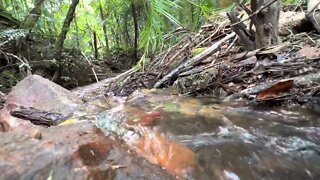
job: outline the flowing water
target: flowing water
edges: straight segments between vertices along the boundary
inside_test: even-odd
[[[114,107],[108,110],[101,111],[96,117],[96,124],[107,134],[124,141],[129,147],[139,155],[164,168],[179,179],[275,179],[320,179],[320,118],[319,114],[300,107],[284,108],[286,107],[254,106],[239,102],[223,102],[210,98],[200,98],[182,97],[167,91],[150,91],[137,92],[124,102],[113,103]]]

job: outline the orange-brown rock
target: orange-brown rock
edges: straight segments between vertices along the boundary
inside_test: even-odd
[[[93,123],[87,122],[79,122],[72,124],[64,125],[47,128],[38,128],[34,131],[41,134],[40,140],[32,131],[27,129],[15,130],[1,134],[0,139],[0,179],[129,179],[175,179],[159,166],[154,165],[142,158],[132,154],[128,153],[128,151],[118,143],[104,135],[99,129],[95,127]]]

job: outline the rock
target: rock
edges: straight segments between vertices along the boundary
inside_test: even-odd
[[[76,123],[46,128],[41,127],[30,131],[26,129],[19,130],[15,130],[2,134],[0,138],[0,179],[93,179],[175,179],[170,175],[159,167],[150,163],[144,159],[131,154],[119,143],[105,136],[94,124],[86,121]],[[41,134],[41,138],[39,138],[38,134]]]
[[[218,73],[218,70],[213,68],[209,68],[211,69],[204,70],[203,72],[197,73],[193,73],[193,74],[178,78],[174,83],[173,87],[177,88],[181,94],[184,94],[197,91],[205,88],[210,85],[210,84],[216,77]]]
[[[280,13],[279,24],[279,35],[286,36],[291,34],[289,33],[298,33],[300,32],[299,29],[303,29],[303,27],[306,23],[307,20],[304,12],[297,12],[289,11],[285,12],[281,11]]]
[[[38,109],[51,112],[57,112],[66,116],[72,113],[80,107],[81,107],[81,103],[77,99],[71,92],[48,80],[37,75],[31,75],[20,82],[16,85],[8,95],[4,108],[0,112],[0,121],[3,124],[7,124],[10,129],[14,128],[22,124],[27,125],[25,124],[30,122],[20,120],[11,116],[10,116],[9,112],[15,109],[20,106],[28,107],[32,107]]]

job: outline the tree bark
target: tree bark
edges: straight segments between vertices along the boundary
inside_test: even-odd
[[[55,44],[55,55],[54,55],[57,60],[59,60],[61,58],[61,54],[64,42],[68,31],[70,27],[70,25],[73,19],[76,8],[79,2],[79,0],[72,0],[72,2],[68,10],[67,14],[65,18],[61,32],[59,35],[57,40]]]
[[[24,20],[20,28],[25,29],[32,29],[35,25],[37,21],[41,15],[42,11],[42,6],[45,0],[36,0],[35,2],[35,6],[31,11],[29,14]]]
[[[120,48],[125,46],[126,48],[127,44],[125,42],[124,44],[125,40],[123,29],[120,22],[120,17],[118,15],[117,10],[119,10],[115,7],[113,7],[113,12],[114,18],[117,24],[116,29],[114,32],[116,34],[116,38],[118,42],[118,47]]]
[[[309,0],[307,4],[307,16],[310,21],[310,23],[311,21],[313,25],[318,31],[319,33],[320,31],[320,8],[319,3],[320,5],[320,0]]]
[[[109,46],[108,35],[106,23],[106,18],[101,4],[101,0],[100,3],[99,7],[100,13],[100,17],[103,22],[103,26],[102,24],[104,34],[105,42],[105,50],[107,55],[109,54],[110,50]]]
[[[97,40],[97,36],[96,31],[93,31],[93,41],[94,55],[95,59],[98,59],[98,53]]]
[[[251,8],[253,13],[257,11],[259,12],[255,14],[252,17],[252,21],[254,25],[256,30],[255,35],[255,47],[258,48],[266,47],[272,45],[277,44],[278,42],[279,17],[281,8],[280,5],[280,0],[251,0]],[[262,10],[260,9],[264,6],[268,5],[269,3],[270,5]]]

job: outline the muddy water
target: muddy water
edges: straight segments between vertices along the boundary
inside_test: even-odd
[[[230,179],[234,180],[241,179],[320,179],[320,115],[303,108],[265,107],[252,106],[244,103],[221,102],[211,98],[191,98],[178,96],[166,91],[151,91],[136,92],[124,103],[116,103],[112,109],[100,112],[96,117],[96,123],[105,133],[125,142],[131,150],[144,157],[153,163],[161,166],[179,179]]]

